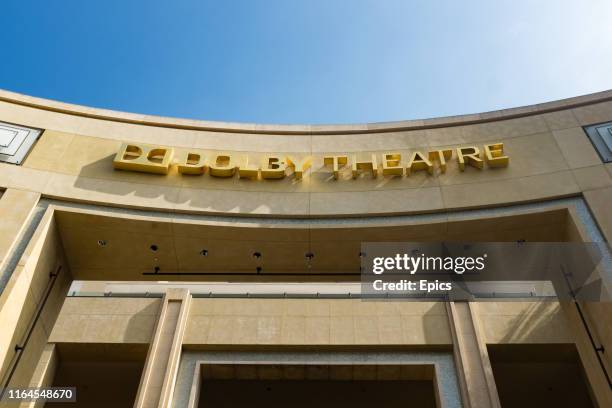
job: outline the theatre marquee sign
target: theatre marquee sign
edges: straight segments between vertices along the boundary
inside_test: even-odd
[[[264,155],[258,163],[250,163],[248,155],[213,154],[208,157],[203,153],[186,150],[175,153],[173,148],[130,143],[124,143],[114,159],[113,164],[115,169],[167,175],[172,166],[176,166],[179,174],[200,175],[207,173],[211,176],[223,178],[234,177],[237,173],[240,178],[263,179],[280,179],[287,176],[287,169],[291,169],[294,177],[299,180],[312,165],[313,155],[306,156],[271,154]],[[509,157],[504,154],[503,143],[492,143],[481,147],[475,146],[457,147],[453,149],[445,149],[422,151],[414,151],[409,154],[392,153],[368,153],[366,160],[347,154],[322,155],[324,166],[328,167],[338,180],[341,168],[351,167],[353,178],[357,178],[361,173],[370,173],[373,177],[377,177],[381,168],[383,176],[410,176],[413,172],[423,171],[433,174],[436,166],[442,174],[446,172],[448,160],[456,159],[460,170],[464,172],[466,165],[483,170],[486,162],[487,167],[508,167]],[[381,166],[377,163],[380,158]]]

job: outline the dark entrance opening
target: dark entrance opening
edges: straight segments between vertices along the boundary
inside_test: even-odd
[[[502,408],[558,407],[587,408],[594,407],[582,365],[574,344],[532,344],[530,345],[488,345],[488,351]]]
[[[59,360],[53,383],[53,387],[76,387],[76,402],[46,402],[45,407],[62,408],[77,408],[81,407],[96,408],[133,408],[147,352],[146,345],[108,344],[60,344],[58,350]]]
[[[255,408],[306,407],[330,408],[345,407],[357,408],[362,407],[385,407],[389,408],[410,406],[428,408],[436,408],[433,381],[356,381],[316,380],[208,380],[203,382],[200,394],[199,408],[213,408],[247,406]]]
[[[413,406],[423,408],[433,408],[438,406],[436,374],[433,365],[411,365],[407,366],[393,365],[382,366],[372,365],[329,365],[313,363],[305,365],[279,364],[209,364],[202,364],[201,369],[198,408],[215,408],[248,406],[253,408],[308,407],[328,408],[349,407],[353,408],[368,407],[384,407],[389,408]]]

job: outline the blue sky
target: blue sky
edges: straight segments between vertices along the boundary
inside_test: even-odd
[[[1,49],[0,88],[71,103],[140,113],[224,121],[276,123],[348,123],[411,119],[485,111],[553,100],[612,88],[612,0],[520,0],[442,1],[346,0],[222,1],[186,0],[161,1],[99,0],[51,1],[3,0],[0,15]]]

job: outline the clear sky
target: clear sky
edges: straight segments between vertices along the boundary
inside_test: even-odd
[[[222,0],[216,1],[194,0],[46,0],[3,0],[0,9],[0,88],[59,101],[132,112],[222,121],[277,123],[348,123],[412,119],[486,111],[558,99],[612,88],[612,0],[451,0],[447,1],[341,0]]]

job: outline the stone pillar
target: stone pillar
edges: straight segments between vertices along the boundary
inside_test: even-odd
[[[23,322],[31,316],[22,317],[23,305],[31,298],[29,290],[31,281],[15,279],[18,283],[12,284],[7,278],[13,274],[13,269],[18,270],[18,265],[15,269],[8,261],[16,246],[40,197],[39,193],[8,188],[0,198],[0,281],[7,281],[6,287],[0,289],[0,382],[4,379],[10,369],[11,362],[15,355],[15,341],[20,338],[26,326]],[[21,327],[21,332],[17,331]]]
[[[172,399],[181,353],[183,337],[188,316],[191,296],[187,289],[168,289],[164,297],[155,331],[149,349],[134,407],[143,408],[169,407]]]
[[[39,200],[41,194],[28,191],[13,189],[7,189],[0,198],[0,271],[4,268],[6,261],[25,226],[27,221]]]
[[[572,302],[560,302],[561,307],[567,319],[574,337],[576,347],[585,373],[586,379],[590,386],[591,395],[594,401],[600,407],[612,407],[612,392],[608,383],[604,372],[601,367],[590,339],[581,319],[575,304]],[[590,320],[588,314],[584,313],[585,305],[582,301],[579,305],[583,308],[583,314],[592,329],[594,326]],[[606,369],[610,370],[604,355],[610,351],[606,348],[604,352],[599,356],[603,358],[604,365]],[[601,345],[600,340],[595,337],[596,345]],[[609,317],[605,320],[609,325]]]
[[[453,343],[453,347],[464,408],[500,408],[500,404],[498,395],[487,350],[482,336],[477,318],[472,309],[478,305],[474,303],[466,302],[447,302],[447,308]]]
[[[58,363],[58,358],[55,344],[48,343],[45,347],[40,357],[30,382],[29,387],[36,388],[51,387],[54,379]],[[44,407],[45,403],[42,399],[35,402],[24,402],[19,405],[19,408],[40,408]]]

